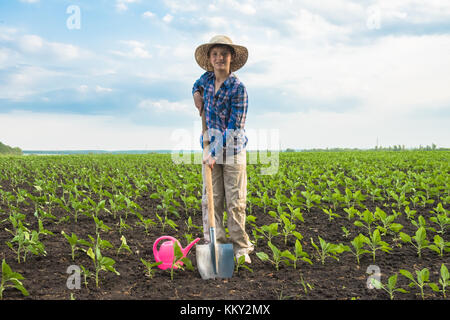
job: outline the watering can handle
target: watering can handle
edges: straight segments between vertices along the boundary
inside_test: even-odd
[[[153,246],[153,251],[155,259],[158,263],[160,261],[159,257],[159,253],[157,249],[157,247],[158,243],[162,240],[172,240],[174,242],[178,241],[173,237],[171,236],[163,236],[159,238],[158,238],[155,242]]]

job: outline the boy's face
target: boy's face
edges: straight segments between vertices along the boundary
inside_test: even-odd
[[[210,62],[214,69],[214,71],[222,71],[229,72],[230,70],[230,66],[232,58],[231,51],[228,47],[224,46],[215,46],[217,47],[213,47],[210,51],[209,58]]]

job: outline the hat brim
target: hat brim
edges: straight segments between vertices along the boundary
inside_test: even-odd
[[[232,60],[230,66],[230,71],[234,72],[238,70],[244,66],[248,59],[248,51],[246,47],[234,44],[224,43],[209,43],[203,44],[197,47],[195,51],[195,57],[196,61],[200,67],[207,71],[214,71],[214,69],[210,62],[208,58],[208,52],[211,47],[215,45],[220,44],[226,45],[232,47],[235,51],[235,56]]]

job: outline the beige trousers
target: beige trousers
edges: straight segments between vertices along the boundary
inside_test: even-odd
[[[231,241],[235,254],[251,253],[254,249],[245,230],[246,214],[247,176],[246,167],[246,151],[244,150],[238,154],[224,159],[222,162],[218,161],[214,166],[212,172],[213,195],[214,203],[214,210],[216,222],[216,238],[218,243],[226,243]],[[203,224],[205,241],[210,242],[209,230],[207,200],[205,183],[203,183],[202,208]],[[225,208],[227,215],[227,226],[230,238],[227,242],[226,234],[223,222]],[[202,170],[203,181],[205,181],[204,176],[204,164]]]

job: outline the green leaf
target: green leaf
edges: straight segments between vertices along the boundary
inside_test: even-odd
[[[408,234],[401,232],[399,234],[400,239],[404,242],[411,242],[411,238]]]
[[[86,254],[95,262],[95,256],[93,251],[91,247],[87,250]]]
[[[450,277],[450,275],[448,269],[445,264],[442,264],[440,270],[441,277],[445,280],[448,280]]]
[[[397,281],[397,276],[398,278],[397,274],[396,274],[389,277],[387,287],[391,290],[395,289]]]
[[[358,220],[354,222],[354,225],[360,227],[364,227],[364,224],[360,221]]]
[[[371,284],[377,289],[380,289],[384,287],[382,283],[378,280],[374,278],[369,279],[371,280]]]
[[[269,256],[266,253],[262,252],[257,252],[256,255],[259,259],[263,261],[267,261],[269,260]]]
[[[436,292],[440,292],[440,290],[438,286],[434,283],[430,283],[428,284],[432,290]]]
[[[282,257],[285,257],[291,259],[293,261],[297,260],[296,259],[296,257],[288,250],[284,250],[281,254]]]
[[[414,282],[415,282],[415,280],[411,273],[407,270],[401,269],[399,271],[402,275],[411,280]]]
[[[402,229],[403,229],[403,225],[402,225],[398,223],[393,223],[389,225],[389,228],[393,231],[397,233]]]

